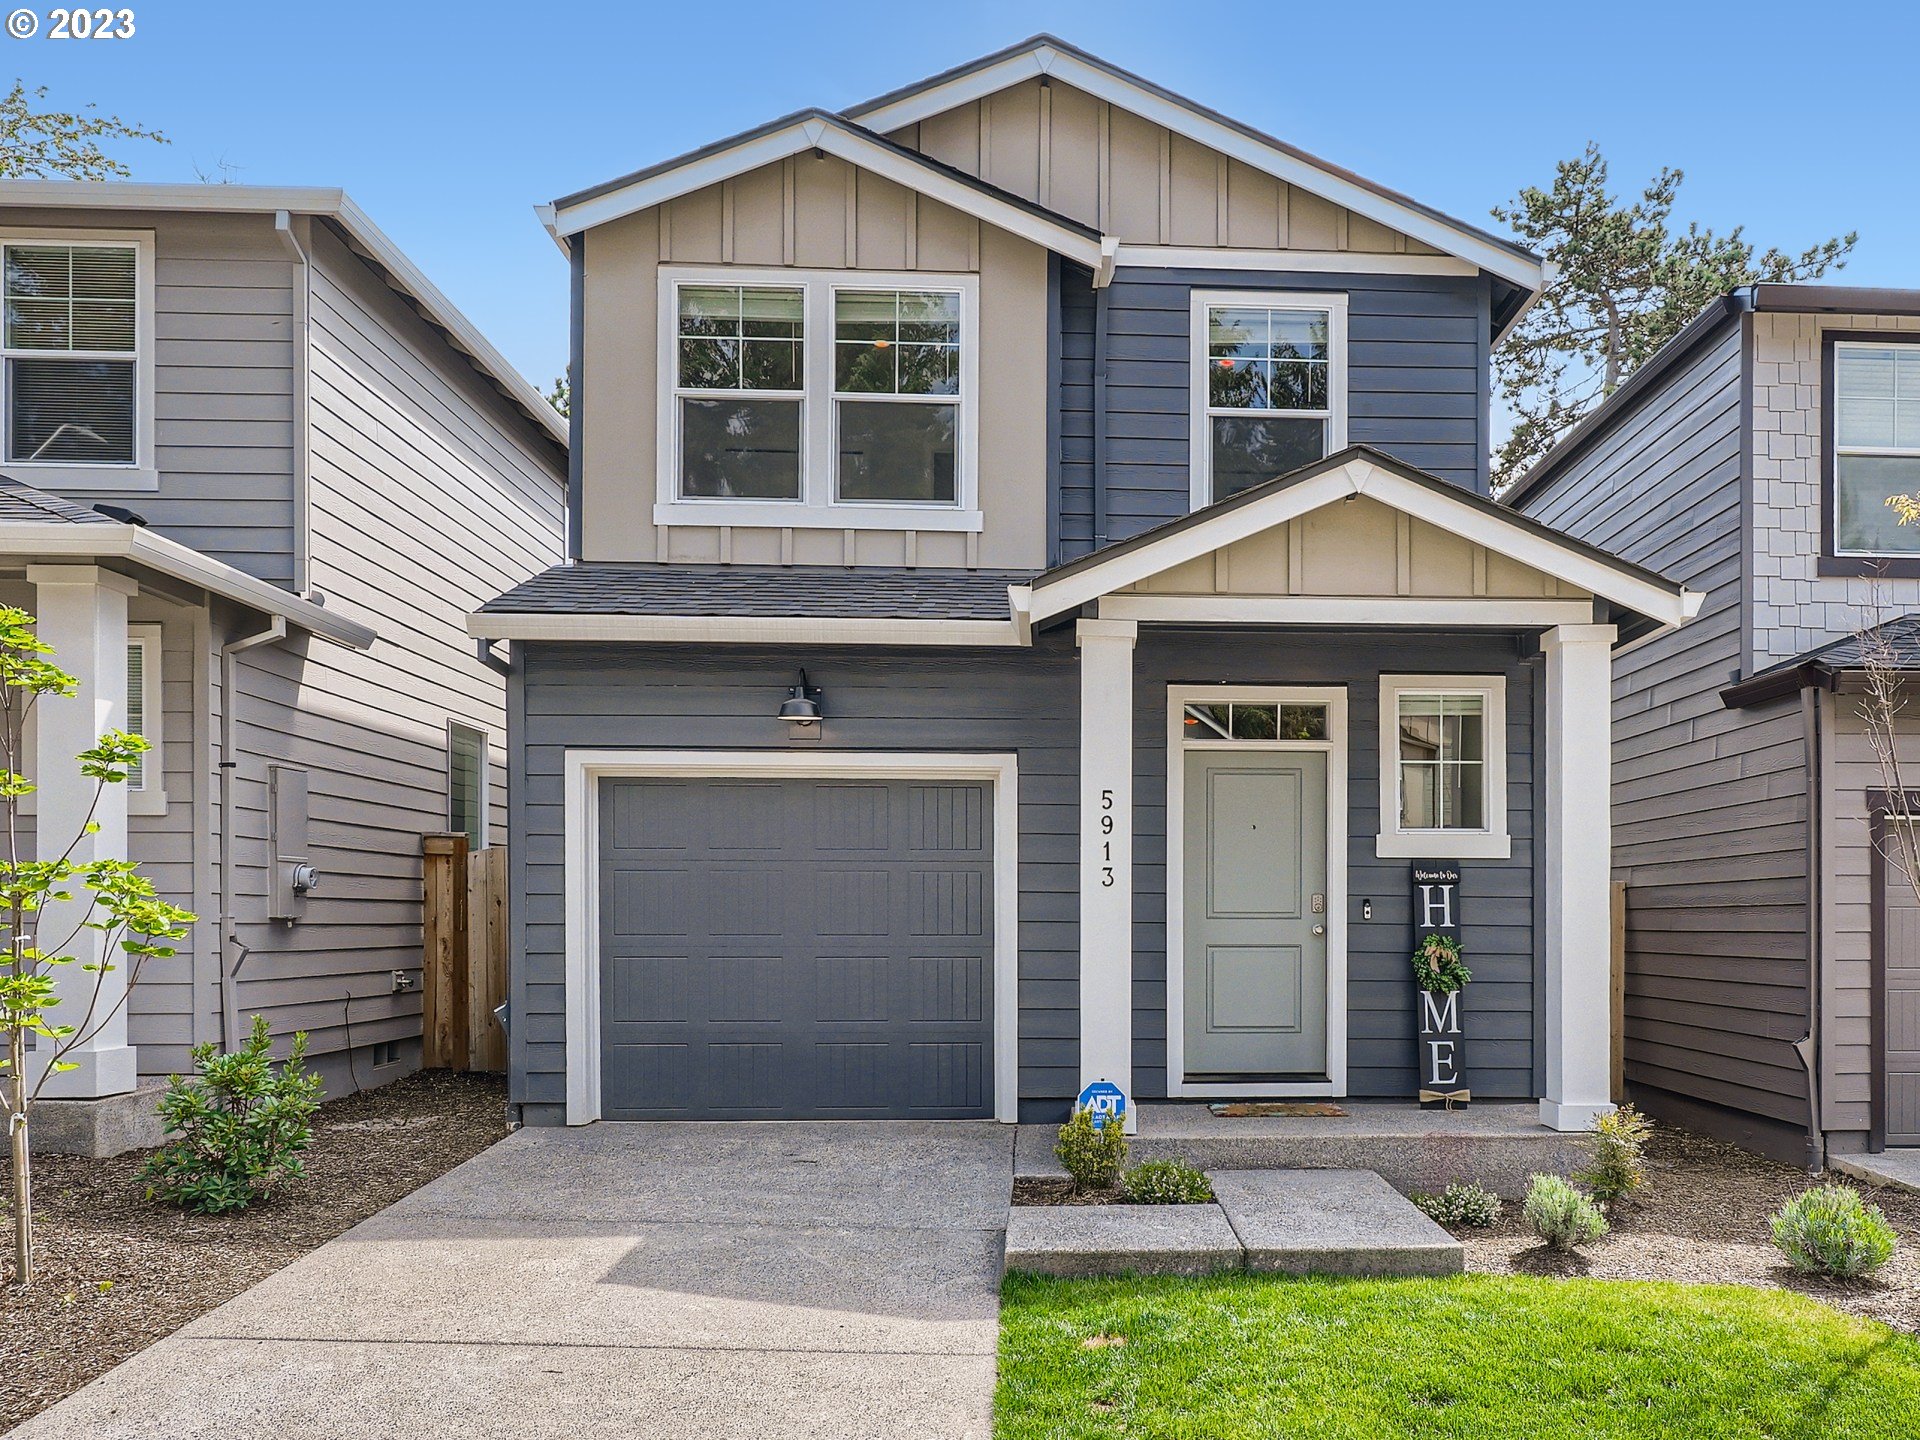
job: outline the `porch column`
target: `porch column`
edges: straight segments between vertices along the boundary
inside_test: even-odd
[[[35,753],[30,758],[29,778],[35,783],[37,853],[44,858],[71,843],[74,861],[127,857],[127,798],[125,785],[108,785],[94,805],[95,782],[82,776],[74,757],[110,728],[124,728],[127,720],[128,597],[138,590],[133,579],[90,565],[31,565],[26,574],[35,587],[39,637],[54,648],[53,662],[79,681],[74,696],[43,695],[35,704]],[[50,1014],[53,1022],[90,1028],[111,1014],[96,1036],[64,1057],[78,1067],[51,1077],[42,1095],[70,1098],[94,1098],[131,1091],[137,1082],[136,1050],[127,1043],[126,974],[121,955],[105,956],[100,932],[82,928],[64,948],[76,960],[53,971],[59,1003]],[[76,927],[87,891],[75,886],[75,900],[50,904],[39,923],[42,942],[52,947]],[[105,975],[86,968],[105,958],[116,967]],[[97,832],[82,835],[90,813]],[[81,1026],[91,1006],[94,1020]]]
[[[1134,1126],[1131,1056],[1133,885],[1133,654],[1138,624],[1130,621],[1080,620],[1077,625],[1081,678],[1080,789],[1080,967],[1079,994],[1080,1086],[1102,1079],[1118,1086],[1128,1097],[1128,1130]]]
[[[1611,650],[1617,634],[1615,626],[1590,624],[1557,626],[1543,635],[1546,686],[1544,886],[1546,950],[1545,1091],[1540,1104],[1541,1123],[1560,1131],[1580,1131],[1614,1108],[1610,1096]]]

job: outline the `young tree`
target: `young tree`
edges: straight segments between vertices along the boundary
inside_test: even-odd
[[[1513,431],[1494,458],[1495,491],[1506,488],[1717,296],[1751,283],[1809,280],[1843,266],[1857,239],[1857,231],[1823,241],[1794,256],[1773,248],[1759,254],[1740,226],[1722,236],[1691,222],[1682,233],[1669,226],[1683,171],[1663,168],[1635,202],[1626,205],[1609,188],[1608,166],[1597,145],[1590,144],[1580,157],[1559,163],[1550,188],[1525,187],[1514,202],[1491,213],[1558,270],[1545,292],[1495,354],[1496,391],[1516,417]]]
[[[125,783],[131,763],[149,747],[146,739],[113,729],[77,756],[81,774],[94,782],[93,799],[82,832],[69,838],[38,834],[30,845],[21,835],[22,802],[36,787],[23,771],[27,719],[40,696],[76,694],[78,682],[54,663],[52,649],[38,638],[30,613],[0,606],[0,873],[0,920],[5,922],[10,954],[0,964],[0,1035],[5,1041],[5,1059],[0,1061],[0,1101],[8,1118],[12,1162],[15,1282],[24,1286],[33,1279],[30,1122],[33,1109],[53,1074],[76,1067],[64,1058],[101,1031],[124,1004],[147,961],[170,956],[196,917],[158,898],[152,885],[127,859],[74,860],[79,839],[100,829],[92,819],[106,786]],[[94,979],[68,998],[85,1002],[79,1016],[57,1016],[56,974],[77,962],[68,949],[84,928],[101,932],[100,961],[80,964]],[[127,986],[102,1009],[103,981],[124,954]]]
[[[131,172],[125,164],[107,153],[101,141],[134,140],[169,143],[163,134],[97,112],[92,104],[73,112],[38,108],[48,94],[46,86],[28,87],[18,79],[0,102],[0,179],[62,178],[96,180],[127,177]]]
[[[571,418],[571,384],[570,375],[562,374],[556,378],[546,398],[549,404],[563,417]]]

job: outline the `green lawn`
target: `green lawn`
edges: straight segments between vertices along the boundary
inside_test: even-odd
[[[1068,1281],[1012,1276],[1003,1290],[996,1440],[1308,1440],[1383,1440],[1412,1435],[1479,1440],[1620,1437],[1864,1440],[1920,1435],[1920,1341],[1792,1294],[1738,1287],[1493,1277],[1403,1281],[1292,1280],[1266,1277]]]

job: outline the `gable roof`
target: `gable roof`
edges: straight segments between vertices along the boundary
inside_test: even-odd
[[[929,157],[840,116],[820,109],[806,109],[681,156],[556,200],[541,215],[555,238],[563,238],[810,150],[826,153],[1096,269],[1103,257],[1100,231]]]
[[[568,445],[569,424],[522,375],[340,188],[65,180],[0,180],[0,206],[242,214],[296,214],[320,217],[335,225],[361,259],[371,264],[463,360],[562,450]]]
[[[1650,570],[1567,535],[1369,447],[1356,444],[1322,460],[1053,569],[1037,578],[1025,597],[1024,611],[1034,625],[1338,500],[1361,494],[1596,595],[1631,617],[1658,627],[1679,625],[1696,614],[1703,597]]]
[[[1545,285],[1545,262],[1521,246],[1318,157],[1124,69],[1056,37],[1045,33],[847,109],[845,116],[877,131],[893,131],[1036,77],[1054,78],[1262,171],[1471,263],[1531,293]]]

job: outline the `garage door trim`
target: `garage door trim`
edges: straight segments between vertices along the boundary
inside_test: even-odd
[[[760,776],[800,779],[872,778],[985,781],[993,786],[994,972],[993,1063],[995,1118],[1011,1124],[1017,1117],[1018,794],[1017,759],[1013,754],[831,751],[568,750],[565,759],[565,986],[568,1125],[596,1122],[601,1113],[599,782],[605,779],[681,777],[742,778]]]

